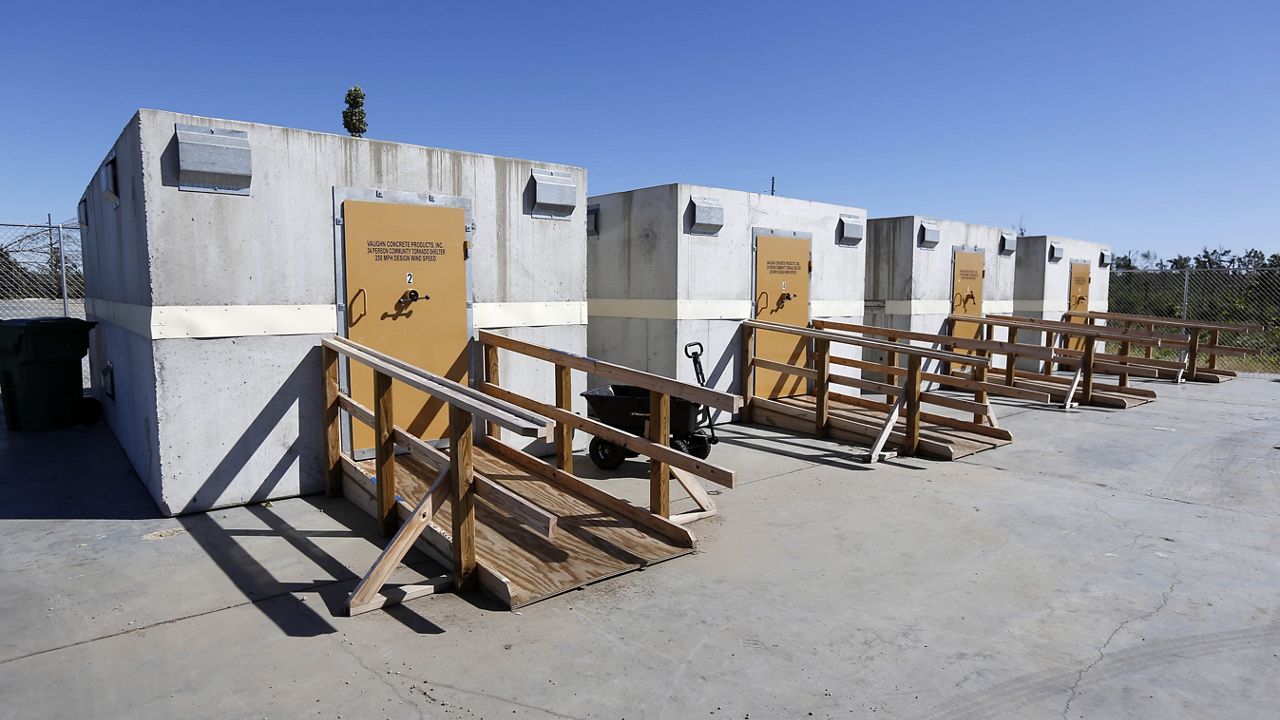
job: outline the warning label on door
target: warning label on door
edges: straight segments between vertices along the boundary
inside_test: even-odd
[[[971,269],[960,269],[957,274],[959,279],[964,280],[975,280],[979,278],[979,274],[978,271]]]
[[[799,275],[803,266],[799,261],[781,260],[768,260],[766,263],[766,272],[771,275]]]
[[[367,246],[367,252],[373,256],[375,262],[403,262],[408,261],[423,262],[434,262],[446,254],[445,243],[437,241],[415,240],[370,240]]]

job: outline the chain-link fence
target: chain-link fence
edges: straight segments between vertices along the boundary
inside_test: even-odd
[[[84,317],[84,282],[80,228],[73,222],[59,224],[50,222],[43,224],[0,224],[0,319],[49,316]]]
[[[1111,312],[1263,325],[1264,332],[1245,335],[1235,334],[1223,337],[1223,343],[1259,349],[1260,354],[1253,356],[1224,356],[1217,358],[1217,366],[1224,369],[1248,372],[1280,373],[1280,268],[1223,268],[1219,269],[1155,270],[1116,270],[1110,275],[1109,308]]]

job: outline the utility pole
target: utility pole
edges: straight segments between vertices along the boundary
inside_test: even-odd
[[[771,196],[775,195],[776,183],[776,176],[771,176],[770,194]]]

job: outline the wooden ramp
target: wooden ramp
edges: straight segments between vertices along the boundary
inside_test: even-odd
[[[1011,443],[1008,432],[990,427],[991,434],[978,434],[964,429],[949,427],[939,424],[940,417],[926,413],[921,419],[918,453],[932,458],[951,461]],[[753,398],[751,408],[751,420],[757,423],[800,432],[812,432],[816,419],[817,397],[810,395],[774,399]],[[886,420],[886,413],[863,408],[835,399],[830,399],[827,435],[835,439],[869,444],[874,443]],[[906,438],[907,427],[905,419],[899,418],[889,436],[888,445],[895,448],[902,446]]]
[[[686,529],[656,517],[648,526],[619,513],[618,499],[603,500],[587,486],[575,490],[574,483],[587,484],[511,447],[495,448],[487,441],[475,447],[473,459],[476,474],[500,485],[557,517],[556,530],[549,539],[481,495],[475,499],[475,551],[481,586],[513,609],[607,578],[690,553],[695,539]],[[445,464],[436,467],[409,454],[396,455],[396,487],[401,514],[407,516]],[[451,501],[445,499],[416,545],[444,566],[450,566]],[[345,496],[371,514],[375,514],[375,461],[369,460],[349,465],[344,484]],[[550,473],[531,472],[511,462],[518,459],[526,466],[541,465]],[[663,524],[663,533],[651,525]],[[634,508],[637,513],[648,515],[643,509]]]

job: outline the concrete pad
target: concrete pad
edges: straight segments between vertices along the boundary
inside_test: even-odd
[[[81,474],[87,484],[62,493],[70,501],[101,487],[125,494],[133,479],[102,427],[41,436],[0,434],[0,467],[28,469],[21,484],[4,475],[0,601],[0,690],[6,712],[22,717],[521,717],[544,718],[835,717],[965,718],[1271,718],[1280,699],[1280,498],[1280,384],[1268,378],[1245,378],[1217,386],[1152,383],[1159,401],[1126,411],[1005,409],[1000,420],[1015,433],[1015,444],[950,464],[903,458],[862,471],[843,461],[844,446],[750,427],[727,427],[711,458],[740,472],[740,487],[716,496],[722,515],[693,525],[700,552],[509,613],[479,596],[446,595],[416,600],[399,609],[345,618],[335,608],[380,547],[369,522],[337,501],[305,498],[199,516],[207,526],[151,540],[180,521],[145,517],[125,500],[104,518],[87,511],[51,512],[38,483]],[[627,496],[644,491],[641,478],[594,480]],[[82,449],[36,458],[54,442]],[[132,627],[112,613],[127,600]]]

